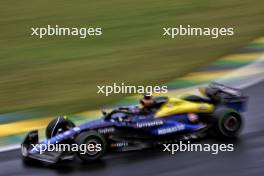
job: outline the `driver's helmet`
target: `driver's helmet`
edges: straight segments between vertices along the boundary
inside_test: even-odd
[[[143,98],[143,99],[140,100],[140,102],[143,106],[144,107],[151,107],[154,103],[154,101],[151,95],[145,94]]]

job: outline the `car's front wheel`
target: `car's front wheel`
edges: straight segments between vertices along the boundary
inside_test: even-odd
[[[86,131],[88,132],[84,132],[78,135],[75,140],[81,150],[78,151],[77,154],[80,159],[85,162],[88,162],[98,160],[104,155],[107,149],[107,143],[104,136],[103,136],[99,133],[96,131]]]
[[[57,135],[74,127],[75,127],[75,125],[71,120],[67,119],[62,116],[60,116],[55,118],[54,118],[48,125],[46,129],[46,136],[48,139]]]

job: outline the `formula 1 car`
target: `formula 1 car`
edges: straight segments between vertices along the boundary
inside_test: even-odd
[[[204,96],[191,95],[183,98],[154,97],[155,106],[156,110],[142,113],[142,109],[137,106],[125,107],[120,107],[108,113],[103,112],[103,117],[77,126],[70,120],[63,117],[58,117],[51,121],[46,129],[46,135],[47,139],[41,142],[38,141],[38,131],[32,131],[28,133],[22,144],[22,154],[24,159],[38,160],[50,163],[56,163],[62,160],[72,159],[77,155],[82,161],[94,161],[99,159],[107,153],[111,151],[120,151],[141,150],[147,148],[154,147],[168,141],[177,140],[175,141],[186,140],[202,137],[209,134],[219,137],[226,138],[232,138],[238,136],[242,126],[242,119],[241,112],[245,111],[247,99],[240,90],[232,88],[216,83],[212,83],[207,87],[200,90]],[[39,152],[53,144],[73,144],[91,146],[92,150],[86,150],[83,154],[78,151],[49,151]]]

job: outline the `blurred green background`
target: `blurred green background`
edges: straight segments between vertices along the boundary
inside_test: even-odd
[[[95,0],[57,1],[27,0],[29,1],[9,0],[0,2],[0,113],[37,108],[48,110],[51,114],[76,112],[89,109],[98,108],[111,102],[123,95],[116,95],[108,97],[96,94],[98,85],[105,85],[123,82],[127,85],[152,85],[161,84],[193,70],[231,52],[235,52],[256,37],[263,35],[264,19],[264,1],[258,0],[223,0],[219,1],[205,0],[135,0],[131,1],[115,0],[101,1]],[[215,39],[208,37],[180,37],[172,39],[162,37],[164,27],[176,27],[181,24],[202,27],[233,27],[235,32],[234,36]],[[59,36],[47,37],[41,39],[31,36],[31,27],[45,27],[49,24],[70,27],[103,27],[103,36],[80,39],[76,36],[70,37]]]

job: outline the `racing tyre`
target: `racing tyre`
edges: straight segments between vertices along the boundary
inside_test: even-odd
[[[83,145],[86,146],[86,150],[85,152],[81,151],[78,151],[77,154],[80,159],[85,162],[89,162],[99,160],[105,153],[107,149],[107,143],[104,136],[95,131],[88,131],[78,135],[75,140],[78,145],[79,146]]]
[[[241,130],[243,121],[241,115],[236,111],[232,109],[228,108],[217,108],[213,115],[213,128],[214,134],[215,134],[220,137],[231,138],[237,137],[239,134]]]
[[[71,121],[67,119],[62,116],[60,116],[58,117],[53,119],[48,125],[46,129],[46,136],[48,139],[57,135],[58,134],[68,130],[76,126],[75,125],[72,121]]]

